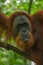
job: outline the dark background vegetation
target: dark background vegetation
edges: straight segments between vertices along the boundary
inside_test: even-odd
[[[30,64],[30,60],[29,60],[18,54],[10,50],[9,51],[3,48],[0,48],[0,65],[29,65]],[[10,16],[13,12],[21,10],[23,10],[27,12],[28,12],[29,8],[29,4],[30,0],[7,0],[9,1],[5,0],[0,0],[0,11],[1,11],[7,15],[8,16]],[[43,0],[33,0],[31,10],[30,16],[31,15],[36,12],[40,10],[43,10]],[[11,44],[15,42],[11,40],[11,42],[10,40]]]

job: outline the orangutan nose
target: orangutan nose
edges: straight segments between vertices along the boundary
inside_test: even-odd
[[[26,42],[29,41],[30,38],[28,30],[24,29],[23,28],[20,32],[20,34],[22,41]]]

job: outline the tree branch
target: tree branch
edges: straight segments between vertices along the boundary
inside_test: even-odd
[[[30,0],[29,7],[28,13],[30,14],[32,5],[33,0]]]
[[[13,46],[7,43],[1,42],[0,40],[0,47],[2,47],[8,50],[11,50],[27,58],[28,59],[30,59],[30,53],[26,52],[24,52]]]

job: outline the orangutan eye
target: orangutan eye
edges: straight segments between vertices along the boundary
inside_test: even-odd
[[[29,25],[26,23],[22,24],[20,24],[17,26],[17,30],[19,30],[23,27],[24,29],[24,27],[28,29],[29,29]]]

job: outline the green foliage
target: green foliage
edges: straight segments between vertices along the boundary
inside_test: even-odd
[[[33,1],[31,13],[32,14],[40,10],[43,10],[43,0],[36,0],[34,1]]]
[[[3,8],[2,6],[2,11],[7,15],[12,15],[10,14],[17,10],[23,10],[28,12],[29,8],[28,10],[29,6],[29,1],[31,0],[11,0],[10,2],[6,4],[6,2],[2,4],[4,4]],[[39,10],[43,10],[43,0],[33,0],[33,2],[31,10],[31,14],[32,14],[37,11]]]
[[[29,61],[28,61],[23,57],[17,54],[10,50],[10,51],[7,50],[3,48],[0,48],[0,65],[24,65],[24,61],[23,63],[24,59],[25,59],[27,63],[28,65],[29,63]]]
[[[4,3],[6,1],[4,0],[0,0],[0,2]]]

